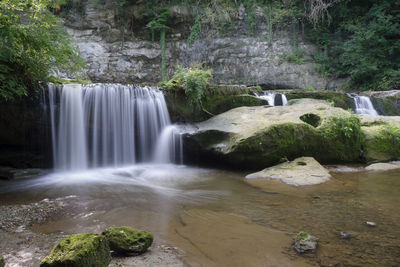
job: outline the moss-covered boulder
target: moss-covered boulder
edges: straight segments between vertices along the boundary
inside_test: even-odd
[[[260,89],[257,87],[250,87],[234,85],[214,85],[208,87],[204,92],[201,100],[203,109],[197,108],[190,104],[184,90],[174,90],[176,91],[166,90],[165,97],[171,117],[174,122],[178,121],[183,122],[197,122],[209,119],[212,115],[216,115],[237,107],[246,106],[259,106],[268,104],[266,100],[261,99],[249,94]]]
[[[110,228],[103,232],[102,235],[105,236],[109,243],[111,250],[121,253],[129,253],[140,254],[145,252],[151,245],[153,241],[153,235],[149,232],[143,230],[139,230],[131,228],[132,227],[122,226],[124,227]]]
[[[5,261],[3,257],[1,255],[0,258],[0,267],[4,267],[5,265]]]
[[[315,251],[317,247],[317,243],[318,239],[315,237],[306,232],[299,232],[296,237],[295,239],[294,246],[295,250],[299,253],[311,252],[315,252]]]
[[[244,169],[263,168],[274,165],[285,159],[291,160],[303,156],[310,156],[323,163],[332,162],[346,162],[359,161],[362,151],[362,135],[360,129],[360,122],[357,116],[340,108],[334,107],[325,101],[305,99],[288,106],[262,107],[240,107],[216,116],[209,120],[195,125],[195,130],[184,135],[186,154],[188,158],[205,159],[213,161],[225,162],[231,166],[235,166]]]
[[[91,266],[96,267],[108,266],[111,260],[110,249],[107,241],[104,236],[91,233],[83,233],[81,234],[77,234],[65,237],[52,250],[50,255],[44,258],[40,265],[42,267],[87,267]]]
[[[308,98],[328,101],[328,102],[332,103],[335,107],[339,107],[345,109],[354,109],[355,108],[354,104],[354,100],[346,95],[346,94],[342,92],[338,92],[323,90],[299,90],[277,90],[276,92],[285,94],[288,100],[297,99]]]
[[[371,162],[387,161],[400,159],[400,116],[382,116],[360,115],[361,123],[361,127],[364,137],[364,154],[366,161]]]

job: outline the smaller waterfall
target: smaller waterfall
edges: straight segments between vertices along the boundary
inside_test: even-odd
[[[367,96],[360,96],[356,94],[346,94],[350,97],[354,99],[355,107],[355,113],[360,114],[378,115],[378,113],[374,108],[370,98]]]
[[[287,105],[287,99],[285,95],[283,94],[277,93],[279,94],[272,92],[264,91],[260,93],[254,93],[256,97],[260,98],[261,99],[267,100],[269,105],[272,106],[283,106]]]

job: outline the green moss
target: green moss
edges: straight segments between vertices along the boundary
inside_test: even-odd
[[[344,115],[339,115],[330,117],[321,125],[320,132],[324,139],[324,147],[329,153],[334,158],[338,161],[346,161],[350,162],[359,159],[362,150],[363,136],[361,129],[361,124],[359,118],[352,114],[346,116]]]
[[[301,166],[306,166],[307,164],[307,163],[302,161],[298,161],[297,163],[296,161],[296,165]]]
[[[5,265],[5,261],[3,257],[1,255],[0,258],[0,267],[4,267]]]
[[[400,129],[396,127],[387,124],[382,127],[381,128],[379,132],[375,135],[373,139],[372,144],[373,149],[377,151],[378,152],[388,154],[391,160],[399,159],[400,155]]]
[[[305,241],[310,235],[306,232],[302,232],[304,231],[300,232],[299,232],[296,237],[296,242],[299,242],[300,243]]]
[[[153,235],[147,231],[134,229],[130,227],[124,226],[123,227],[111,228],[108,229],[102,233],[108,241],[111,249],[117,252],[126,253],[137,253],[139,254],[145,252],[152,243],[153,241]]]
[[[65,79],[53,76],[53,77],[50,78],[50,82],[54,83],[55,84],[92,84],[92,81],[83,79]]]
[[[85,233],[81,234],[77,234],[65,237],[61,240],[59,244],[54,247],[50,255],[44,258],[40,265],[42,267],[49,267],[47,266],[56,267],[85,267],[90,266],[97,267],[108,266],[111,260],[111,258],[107,241],[104,237],[93,233]]]
[[[325,91],[320,91],[300,90],[292,90],[288,92],[284,92],[288,100],[303,98],[308,98],[324,100],[334,104],[335,107],[339,107],[345,109],[350,109],[354,108],[354,101],[344,93]]]

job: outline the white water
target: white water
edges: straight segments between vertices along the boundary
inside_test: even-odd
[[[287,99],[285,95],[283,94],[277,94],[273,92],[264,91],[261,93],[255,93],[255,96],[259,98],[267,100],[269,105],[271,106],[275,106],[275,98],[277,95],[281,95],[282,100],[282,104],[283,106],[287,105]]]
[[[360,114],[378,115],[378,113],[374,108],[372,103],[369,97],[367,96],[361,96],[354,94],[348,94],[348,96],[354,99],[355,107],[355,113]]]
[[[116,166],[131,164],[138,162],[149,162],[155,158],[158,162],[167,163],[182,162],[182,139],[175,126],[170,126],[170,119],[163,94],[157,88],[111,84],[76,85],[65,85],[61,88],[50,85],[49,91],[50,119],[52,126],[52,135],[54,164],[56,169],[67,170],[85,169],[89,167]]]

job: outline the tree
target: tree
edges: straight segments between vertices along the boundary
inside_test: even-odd
[[[67,38],[68,35],[62,27],[60,20],[50,11],[59,7],[60,1],[52,0],[2,0],[0,3],[0,97],[7,99],[23,96],[38,90],[38,81],[48,82],[53,71],[57,69],[61,71],[78,72],[82,70],[84,66],[83,60]]]

